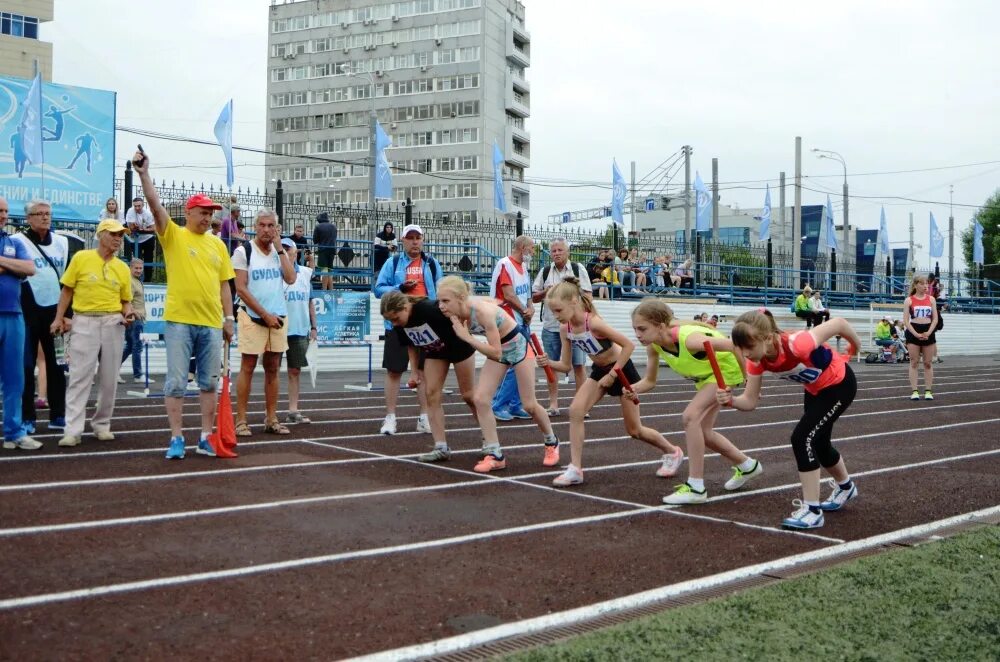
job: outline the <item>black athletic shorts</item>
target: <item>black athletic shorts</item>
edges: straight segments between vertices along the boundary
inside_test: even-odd
[[[605,367],[593,363],[591,372],[589,378],[598,381],[610,372],[613,367],[613,363]],[[641,378],[634,365],[630,359],[623,367],[623,372],[631,384],[638,382]],[[608,390],[608,394],[615,396],[621,396],[623,392],[623,386],[620,381],[616,379],[614,383]]]
[[[316,265],[318,269],[329,270],[334,268],[334,263],[336,255],[336,248],[330,247],[328,248],[320,248],[317,252],[317,258]]]
[[[936,344],[936,329],[926,340],[920,339],[912,335],[908,329],[906,329],[904,334],[906,343],[918,346],[930,346]],[[911,325],[916,332],[925,333],[930,329],[930,323],[915,323],[911,322]]]

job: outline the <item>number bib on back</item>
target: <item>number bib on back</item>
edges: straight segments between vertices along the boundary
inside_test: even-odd
[[[822,374],[823,370],[813,367],[808,367],[800,363],[792,369],[773,372],[780,378],[803,384],[810,384],[816,381]]]

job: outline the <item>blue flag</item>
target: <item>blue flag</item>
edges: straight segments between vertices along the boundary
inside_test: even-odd
[[[881,210],[881,215],[879,233],[880,250],[884,256],[890,254],[890,247],[885,214],[884,207]]]
[[[838,247],[835,224],[830,196],[828,196],[825,212],[826,220],[826,239],[827,247],[831,249],[836,250]]]
[[[223,151],[227,164],[226,177],[227,187],[231,188],[234,182],[234,173],[232,147],[233,103],[231,98],[221,111],[214,128],[214,133],[220,146]]]
[[[625,181],[615,161],[613,161],[613,190],[611,206],[611,215],[614,222],[620,225],[624,225],[624,205],[627,189]]]
[[[982,265],[985,261],[984,256],[983,235],[984,231],[983,226],[978,222],[974,222],[974,228],[973,251],[973,263]]]
[[[762,242],[770,239],[771,204],[770,200],[769,185],[767,185],[763,210],[760,217],[760,226],[759,237]]]
[[[393,144],[391,140],[376,119],[375,132],[376,143],[375,147],[376,155],[375,189],[374,194],[375,199],[392,199],[393,193],[391,170],[385,150]]]
[[[930,226],[929,255],[933,258],[939,258],[943,256],[944,238],[937,226],[933,212],[930,212]]]
[[[24,102],[22,115],[17,128],[17,137],[21,139],[22,148],[29,161],[35,165],[42,165],[44,161],[43,148],[42,119],[42,83],[40,74],[36,74]]]
[[[694,186],[696,197],[696,232],[702,232],[711,231],[711,198],[697,170]]]
[[[493,151],[494,185],[494,207],[502,212],[506,213],[507,207],[505,197],[505,191],[502,176],[504,157],[495,139]]]

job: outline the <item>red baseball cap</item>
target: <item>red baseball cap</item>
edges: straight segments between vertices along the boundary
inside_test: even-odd
[[[222,206],[212,200],[209,196],[202,194],[195,194],[188,199],[185,206],[186,211],[196,207],[201,207],[216,210],[221,210]]]

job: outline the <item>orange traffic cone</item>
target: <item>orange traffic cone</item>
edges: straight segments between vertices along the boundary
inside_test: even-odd
[[[226,342],[223,352],[224,356],[223,363],[223,381],[217,409],[216,430],[208,438],[218,458],[234,458],[239,456],[234,450],[237,444],[230,392],[229,357],[229,343]]]

